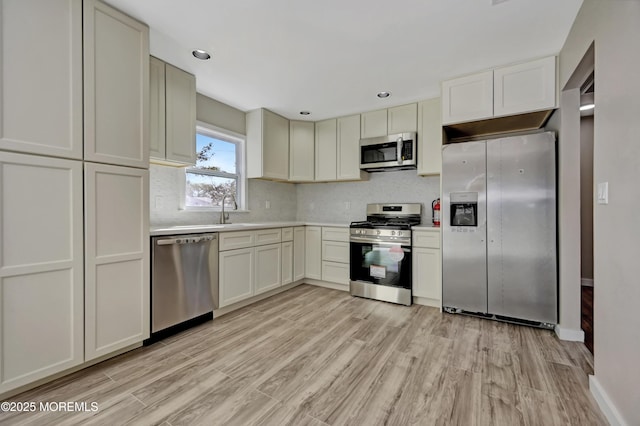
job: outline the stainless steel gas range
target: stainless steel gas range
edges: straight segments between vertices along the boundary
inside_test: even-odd
[[[411,251],[412,235],[411,226],[420,224],[422,204],[417,203],[411,204],[367,204],[367,220],[360,222],[352,222],[350,226],[350,291],[351,295],[406,305],[412,305],[412,260]]]

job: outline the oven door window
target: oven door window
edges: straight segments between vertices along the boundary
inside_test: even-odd
[[[350,242],[351,257],[350,262],[350,279],[353,281],[361,281],[384,285],[406,288],[411,288],[411,252],[410,247],[380,243],[360,243]]]

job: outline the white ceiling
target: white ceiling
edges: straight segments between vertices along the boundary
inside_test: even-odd
[[[245,111],[264,107],[292,119],[317,120],[382,108],[439,96],[440,82],[445,79],[510,63],[559,53],[583,0],[510,0],[493,5],[491,0],[191,0],[106,0],[112,5],[148,24],[151,29],[151,54],[197,75],[197,91]],[[207,49],[213,56],[209,61],[196,60],[190,53],[195,48]],[[378,91],[390,91],[392,96],[383,100],[376,97]],[[309,110],[313,114],[305,118],[299,115],[300,110]]]

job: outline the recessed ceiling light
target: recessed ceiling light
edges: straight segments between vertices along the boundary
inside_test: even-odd
[[[580,106],[580,111],[584,111],[593,109],[595,108],[595,104],[588,104]]]
[[[302,115],[309,115],[312,113],[309,111],[300,111],[299,114]]]
[[[192,51],[193,56],[201,60],[207,60],[211,58],[211,56],[207,51],[200,49],[196,49]]]
[[[377,92],[377,97],[381,98],[386,98],[390,96],[391,94],[390,92],[382,91],[378,93]]]

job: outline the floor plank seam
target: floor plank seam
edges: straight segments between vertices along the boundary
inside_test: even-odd
[[[141,403],[144,407],[148,407],[149,406],[142,401],[142,400],[137,397],[132,393],[129,393],[130,397],[131,396],[136,400]]]

